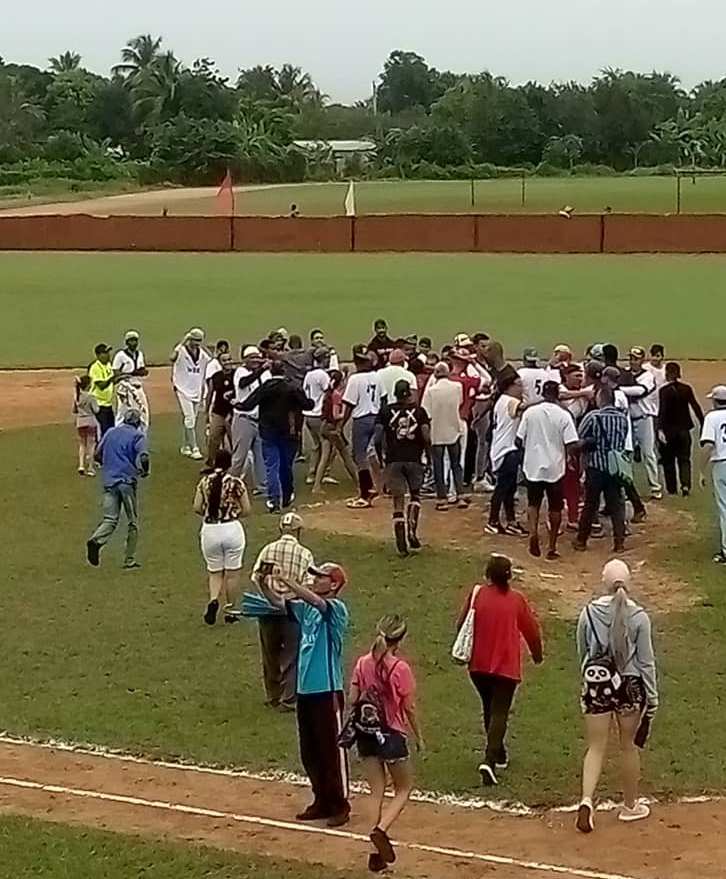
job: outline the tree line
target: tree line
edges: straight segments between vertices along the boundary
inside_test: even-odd
[[[328,149],[301,150],[294,141],[369,138],[377,144],[377,157],[364,168],[356,158],[343,172],[348,176],[495,176],[517,167],[540,173],[613,173],[663,166],[726,167],[726,79],[704,82],[687,92],[672,73],[604,70],[588,84],[569,82],[513,84],[489,72],[465,74],[437,70],[416,53],[398,50],[389,54],[371,96],[350,106],[331,102],[305,71],[291,64],[243,68],[234,82],[221,75],[212,59],[202,57],[187,67],[155,36],[141,35],[129,40],[107,77],[86,70],[78,53],[67,51],[49,60],[47,69],[0,60],[0,185],[59,175],[79,180],[101,180],[127,176],[147,183],[167,180],[188,183],[216,183],[229,166],[238,180],[280,181],[333,178],[337,170]]]

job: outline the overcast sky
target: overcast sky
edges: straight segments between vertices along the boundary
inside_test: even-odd
[[[164,36],[164,44],[188,65],[199,56],[213,57],[224,74],[234,78],[239,67],[290,62],[309,70],[318,86],[335,100],[350,101],[370,95],[371,82],[392,49],[416,50],[439,69],[472,72],[488,69],[517,83],[532,79],[547,82],[553,79],[589,80],[603,66],[674,72],[689,88],[702,79],[726,77],[726,59],[723,46],[726,6],[722,0],[509,0],[494,3],[489,0],[359,0],[355,3],[338,0],[276,0],[272,2],[230,0],[202,3],[179,0],[123,0],[115,5],[91,0],[40,0],[12,5],[12,15],[4,15],[0,35],[0,57],[45,67],[48,57],[69,49],[80,53],[87,68],[104,74],[118,60],[119,50],[129,37],[146,32]]]

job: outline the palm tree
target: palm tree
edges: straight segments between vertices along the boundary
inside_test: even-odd
[[[74,71],[80,67],[81,55],[75,52],[67,51],[58,56],[49,58],[49,63],[51,71],[56,74]]]
[[[112,67],[112,72],[119,75],[126,76],[130,79],[135,77],[141,71],[151,66],[160,55],[160,49],[163,37],[154,38],[149,34],[133,37],[121,51],[122,62]]]
[[[289,64],[284,64],[277,74],[277,89],[282,96],[288,99],[290,103],[295,109],[300,110],[306,107],[320,107],[326,97],[316,87],[309,73],[303,72],[300,67]]]
[[[131,88],[134,110],[140,120],[151,123],[157,123],[173,116],[178,112],[180,75],[181,65],[170,51],[155,58],[151,64],[139,70],[135,76]]]

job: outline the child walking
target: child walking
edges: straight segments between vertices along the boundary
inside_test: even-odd
[[[82,476],[95,477],[94,457],[97,439],[98,420],[97,422],[98,404],[95,398],[91,393],[91,379],[87,374],[77,378],[75,384],[75,395],[73,410],[78,437],[78,473]]]

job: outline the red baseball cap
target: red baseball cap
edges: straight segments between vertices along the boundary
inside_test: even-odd
[[[331,562],[327,562],[320,565],[313,565],[308,568],[308,572],[316,576],[327,577],[331,580],[333,587],[339,590],[344,587],[347,581],[347,576],[345,571],[340,565]]]

